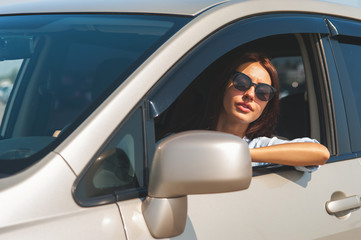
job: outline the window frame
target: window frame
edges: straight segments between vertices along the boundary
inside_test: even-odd
[[[216,59],[235,48],[251,41],[265,37],[278,34],[321,34],[326,36],[330,34],[322,16],[302,14],[269,14],[261,16],[253,16],[246,19],[242,19],[227,26],[210,36],[198,45],[178,62],[178,64],[174,67],[163,77],[146,98],[149,115],[147,119],[148,124],[152,129],[147,128],[147,132],[155,136],[154,123],[153,118],[159,116],[183,91],[198,75]],[[332,141],[336,134],[335,132],[331,137],[327,137],[327,143],[331,145],[332,152],[336,153],[335,141]],[[334,114],[329,112],[333,106],[332,105],[325,107],[326,114],[326,118],[333,118]],[[315,50],[312,56],[322,58],[322,46]],[[320,67],[325,71],[324,77],[327,77],[327,64],[320,59]],[[324,90],[329,91],[328,84],[323,82],[320,86]],[[250,30],[251,34],[242,36],[242,32],[249,32]],[[334,122],[333,120],[326,119],[331,126]],[[148,145],[153,149],[156,143]],[[327,92],[326,97],[332,95]],[[251,31],[252,29],[257,29],[257,31]],[[273,28],[277,25],[277,29]]]
[[[337,93],[338,99],[343,105],[343,111],[336,113],[336,117],[339,118],[343,115],[342,124],[346,126],[338,131],[339,136],[343,131],[349,133],[343,137],[343,142],[340,138],[340,155],[337,159],[344,160],[342,159],[356,158],[361,153],[361,143],[359,140],[359,135],[361,132],[361,121],[359,121],[360,115],[357,110],[355,99],[351,96],[354,94],[347,94],[352,92],[352,82],[350,78],[342,50],[340,45],[339,38],[346,37],[352,37],[359,38],[361,43],[361,34],[359,30],[361,26],[361,24],[352,20],[332,17],[328,19],[328,23],[331,29],[332,29],[331,34],[328,39],[329,45],[329,59],[332,56],[335,66],[337,78],[337,83],[335,80],[335,87],[333,87],[333,94]],[[336,98],[333,102],[337,103]]]
[[[328,29],[321,16],[314,15],[292,14],[269,14],[271,15],[253,16],[246,19],[235,22],[223,28],[210,36],[183,57],[176,66],[171,69],[159,82],[155,88],[146,98],[149,103],[150,118],[156,117],[168,107],[193,80],[196,76],[212,63],[216,59],[235,48],[248,42],[268,36],[281,34],[304,33],[322,33],[329,34]],[[249,32],[251,33],[243,36],[242,32]],[[251,31],[254,29],[259,29],[256,31]],[[273,28],[277,25],[277,29]]]

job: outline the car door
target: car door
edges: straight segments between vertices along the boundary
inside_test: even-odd
[[[183,58],[160,80],[158,85],[145,97],[145,121],[147,149],[146,155],[152,158],[157,140],[164,138],[168,133],[192,129],[186,123],[192,123],[192,112],[199,101],[196,94],[187,95],[189,88],[197,89],[196,79],[222,59],[225,54],[239,47],[250,46],[256,42],[260,46],[264,43],[276,43],[279,47],[278,58],[298,55],[302,59],[307,88],[306,86],[309,128],[306,132],[328,147],[331,153],[331,157],[327,164],[313,172],[298,171],[291,167],[273,165],[253,168],[253,177],[249,189],[227,193],[194,195],[188,195],[188,208],[184,232],[175,238],[180,239],[337,239],[355,236],[360,230],[361,213],[348,206],[344,209],[326,209],[326,204],[342,199],[352,201],[351,195],[359,195],[360,191],[355,183],[361,180],[359,161],[353,153],[350,147],[349,135],[342,95],[339,86],[336,64],[331,56],[332,52],[330,42],[331,36],[328,21],[317,15],[275,14],[247,18],[229,25],[211,35]],[[118,202],[129,239],[151,238],[142,210],[142,198]],[[298,50],[296,54],[285,45],[289,36],[296,39]],[[282,46],[291,52],[282,53]],[[179,129],[179,123],[185,124]]]

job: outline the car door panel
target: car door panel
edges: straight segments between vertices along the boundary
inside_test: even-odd
[[[198,195],[188,196],[188,214],[185,232],[173,239],[289,239],[328,239],[328,237],[341,237],[338,239],[348,239],[347,236],[361,233],[361,211],[354,211],[342,219],[329,215],[325,208],[326,202],[330,200],[333,193],[337,191],[342,192],[347,196],[356,195],[361,195],[361,191],[354,188],[350,183],[361,181],[361,170],[360,159],[354,159],[327,164],[314,173],[305,173],[294,170],[279,171],[259,176],[253,177],[250,188],[246,190],[229,193]],[[147,239],[151,237],[144,221],[141,209],[142,200],[136,199],[117,203],[121,210],[129,239]]]
[[[335,191],[343,191],[347,196],[354,195],[359,195],[361,192],[350,185],[350,182],[360,181],[361,166],[358,159],[324,165],[326,166],[311,174],[298,172],[293,170],[253,177],[250,188],[244,191],[217,195],[201,196],[189,196],[189,215],[199,239],[234,239],[239,236],[245,239],[311,239],[336,234],[341,237],[344,231],[347,236],[349,231],[361,227],[360,221],[361,211],[356,211],[351,213],[347,219],[339,219],[328,214],[325,209],[325,205]],[[342,174],[345,170],[349,173],[347,177]],[[210,231],[210,229],[217,229],[217,231]]]

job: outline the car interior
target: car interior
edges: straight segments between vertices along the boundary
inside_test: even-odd
[[[257,40],[240,47],[245,51],[255,51],[264,53],[270,57],[278,72],[280,85],[280,112],[277,125],[273,135],[287,139],[292,139],[306,136],[320,140],[320,135],[318,109],[317,99],[310,65],[304,41],[304,37],[300,34],[287,34],[268,37]],[[155,120],[156,142],[171,134],[188,130],[202,129],[199,124],[205,108],[207,108],[207,94],[210,90],[209,77],[225,63],[223,57],[216,61],[198,76],[183,92],[180,96],[168,109],[158,116]]]

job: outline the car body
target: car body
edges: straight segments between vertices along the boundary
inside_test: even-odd
[[[165,238],[184,239],[357,239],[361,232],[360,194],[361,170],[360,158],[361,110],[359,106],[359,76],[358,57],[361,52],[361,5],[354,1],[279,0],[211,1],[93,1],[75,0],[71,1],[18,0],[0,2],[0,70],[0,83],[10,81],[12,91],[1,106],[2,112],[0,150],[0,239],[142,239]],[[191,126],[204,107],[208,76],[224,65],[227,54],[237,50],[257,48],[271,55],[280,75],[281,114],[276,133],[287,138],[307,136],[317,139],[329,149],[332,158],[316,172],[302,172],[288,166],[268,165],[252,168],[248,147],[243,140],[232,135],[197,129]]]

